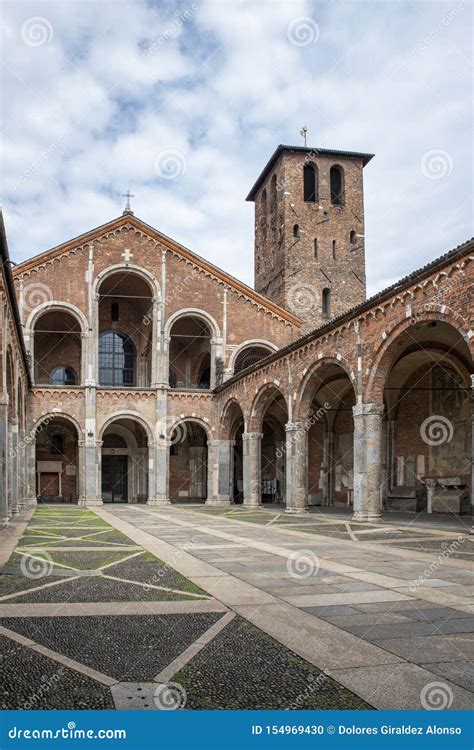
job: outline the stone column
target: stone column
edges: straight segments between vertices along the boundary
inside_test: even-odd
[[[307,496],[307,467],[308,433],[303,422],[290,423],[290,422],[285,425],[286,435],[286,513],[299,514],[306,512],[308,507]]]
[[[25,450],[25,483],[26,505],[37,505],[36,490],[36,443],[34,434],[29,433],[26,443]]]
[[[9,427],[10,436],[9,445],[9,459],[10,474],[11,506],[13,515],[18,515],[20,512],[19,498],[18,465],[18,422],[15,420],[11,420]]]
[[[96,439],[95,401],[96,389],[93,387],[86,387],[86,404],[85,437],[83,443],[83,454],[84,458],[83,465],[83,480],[82,484],[83,490],[83,494],[79,499],[79,505],[84,506],[99,506],[103,505],[101,483],[101,451],[102,441]]]
[[[333,506],[334,504],[334,491],[332,477],[333,468],[334,442],[334,432],[329,430],[324,434],[323,449],[323,463],[322,467],[323,473],[323,482],[322,505],[326,507]]]
[[[354,423],[354,512],[353,519],[357,521],[383,521],[381,510],[381,467],[383,404],[359,402],[353,407]]]
[[[261,498],[261,447],[262,433],[258,432],[244,432],[242,436],[243,446],[243,476],[244,494],[243,507],[259,507],[262,505]]]
[[[207,505],[222,507],[230,505],[232,489],[232,480],[233,448],[236,442],[232,440],[216,440],[208,442],[208,496],[206,502]]]
[[[0,401],[0,523],[7,526],[10,516],[8,506],[8,453],[7,449],[8,443],[8,423],[7,412],[8,408],[6,403]]]
[[[190,489],[190,498],[199,500],[205,498],[205,494],[207,482],[206,471],[206,446],[189,446]]]
[[[150,480],[149,487],[149,494],[147,505],[154,506],[166,506],[170,505],[169,492],[169,452],[171,435],[169,434],[170,430],[170,421],[167,417],[167,388],[160,388],[156,394],[156,414],[154,430],[155,432],[155,440],[153,446],[150,446],[150,460],[153,460],[154,473],[153,471],[154,485]],[[163,358],[160,358],[161,365],[163,368]]]
[[[25,474],[25,429],[19,429],[18,436],[18,446],[17,450],[18,456],[18,466],[17,470],[18,474],[18,501],[21,512],[26,508],[26,497]]]
[[[277,485],[277,501],[283,502],[285,498],[286,488],[285,468],[286,462],[286,441],[278,441],[275,443],[276,453],[276,461],[275,461]]]

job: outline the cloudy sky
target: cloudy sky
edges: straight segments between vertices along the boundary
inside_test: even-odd
[[[308,125],[308,145],[374,152],[376,157],[365,170],[366,234],[369,293],[374,292],[471,237],[472,185],[471,137],[472,3],[413,0],[326,2],[240,0],[163,2],[155,0],[63,0],[27,2],[2,2],[2,200],[11,255],[17,262],[119,216],[125,204],[121,194],[130,188],[136,215],[251,285],[253,281],[253,204],[245,203],[245,196],[278,143],[300,144],[299,127]]]

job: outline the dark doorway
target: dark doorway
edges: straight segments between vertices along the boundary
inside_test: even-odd
[[[127,490],[128,482],[128,457],[123,455],[102,455],[102,498],[104,503],[108,502],[125,503],[128,501],[128,494]]]

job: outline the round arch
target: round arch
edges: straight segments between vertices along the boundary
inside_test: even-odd
[[[274,353],[279,349],[272,343],[266,340],[262,339],[250,339],[241,343],[237,348],[232,354],[229,363],[229,368],[233,374],[234,370],[236,361],[241,353],[246,350],[255,347],[264,348],[268,349],[268,354]]]
[[[148,420],[140,414],[132,410],[121,410],[111,413],[103,423],[98,431],[98,439],[102,441],[106,429],[114,422],[120,419],[129,419],[138,423],[144,430],[146,434],[149,446],[153,443],[153,430],[152,426]]]
[[[176,418],[176,421],[170,421],[169,428],[169,435],[172,435],[173,431],[177,429],[181,425],[187,423],[192,422],[202,427],[205,432],[208,441],[213,439],[212,430],[209,424],[203,419],[199,417],[190,415],[188,416],[181,416]]]
[[[261,430],[264,413],[272,400],[272,394],[277,394],[276,398],[281,397],[288,413],[288,403],[285,395],[277,383],[271,381],[262,385],[257,392],[253,400],[250,408],[248,430],[252,432]]]
[[[211,339],[217,339],[221,337],[219,326],[214,318],[207,312],[198,308],[186,308],[178,310],[167,319],[165,327],[165,336],[169,341],[172,327],[176,321],[184,317],[191,317],[198,318],[210,327],[211,335]]]
[[[130,263],[121,263],[110,266],[98,273],[93,284],[93,295],[95,299],[100,291],[101,284],[109,277],[117,273],[129,273],[140,277],[149,287],[152,296],[157,300],[161,300],[161,289],[155,276],[144,268],[136,264]]]
[[[351,370],[346,360],[341,357],[322,357],[308,369],[301,380],[297,390],[297,394],[295,402],[295,406],[294,421],[303,421],[308,417],[313,399],[319,371],[329,366],[337,367],[348,379],[352,386],[356,399],[357,397],[357,388],[351,374]]]
[[[49,424],[56,419],[63,419],[68,422],[76,429],[79,440],[83,435],[83,431],[78,421],[72,416],[61,411],[62,412],[50,412],[44,415],[39,418],[34,425],[33,429],[33,433],[37,432],[43,423]]]
[[[437,305],[429,305],[422,312],[416,313],[416,317],[402,319],[392,328],[376,353],[365,391],[365,401],[378,403],[382,404],[385,383],[388,372],[392,364],[396,361],[397,355],[404,343],[403,333],[421,323],[440,322],[447,324],[464,339],[466,349],[472,359],[473,355],[474,337],[470,336],[469,327],[462,317],[453,311]]]
[[[70,303],[62,301],[57,301],[53,300],[44,302],[39,305],[30,313],[25,326],[26,332],[33,333],[38,320],[43,314],[56,311],[63,311],[73,316],[79,324],[81,329],[81,333],[85,334],[88,328],[88,324],[87,319],[83,312],[77,307]]]
[[[244,424],[246,424],[246,415],[243,407],[234,396],[231,396],[225,404],[220,416],[219,425],[219,431],[221,439],[232,439],[230,434],[233,426],[231,411],[232,407],[236,407],[241,412]]]

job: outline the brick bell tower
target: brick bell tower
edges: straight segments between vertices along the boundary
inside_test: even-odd
[[[373,158],[372,154],[280,145],[273,154],[246,199],[255,202],[255,290],[302,318],[305,332],[313,329],[348,310],[366,299],[366,287],[364,234],[363,167]]]

